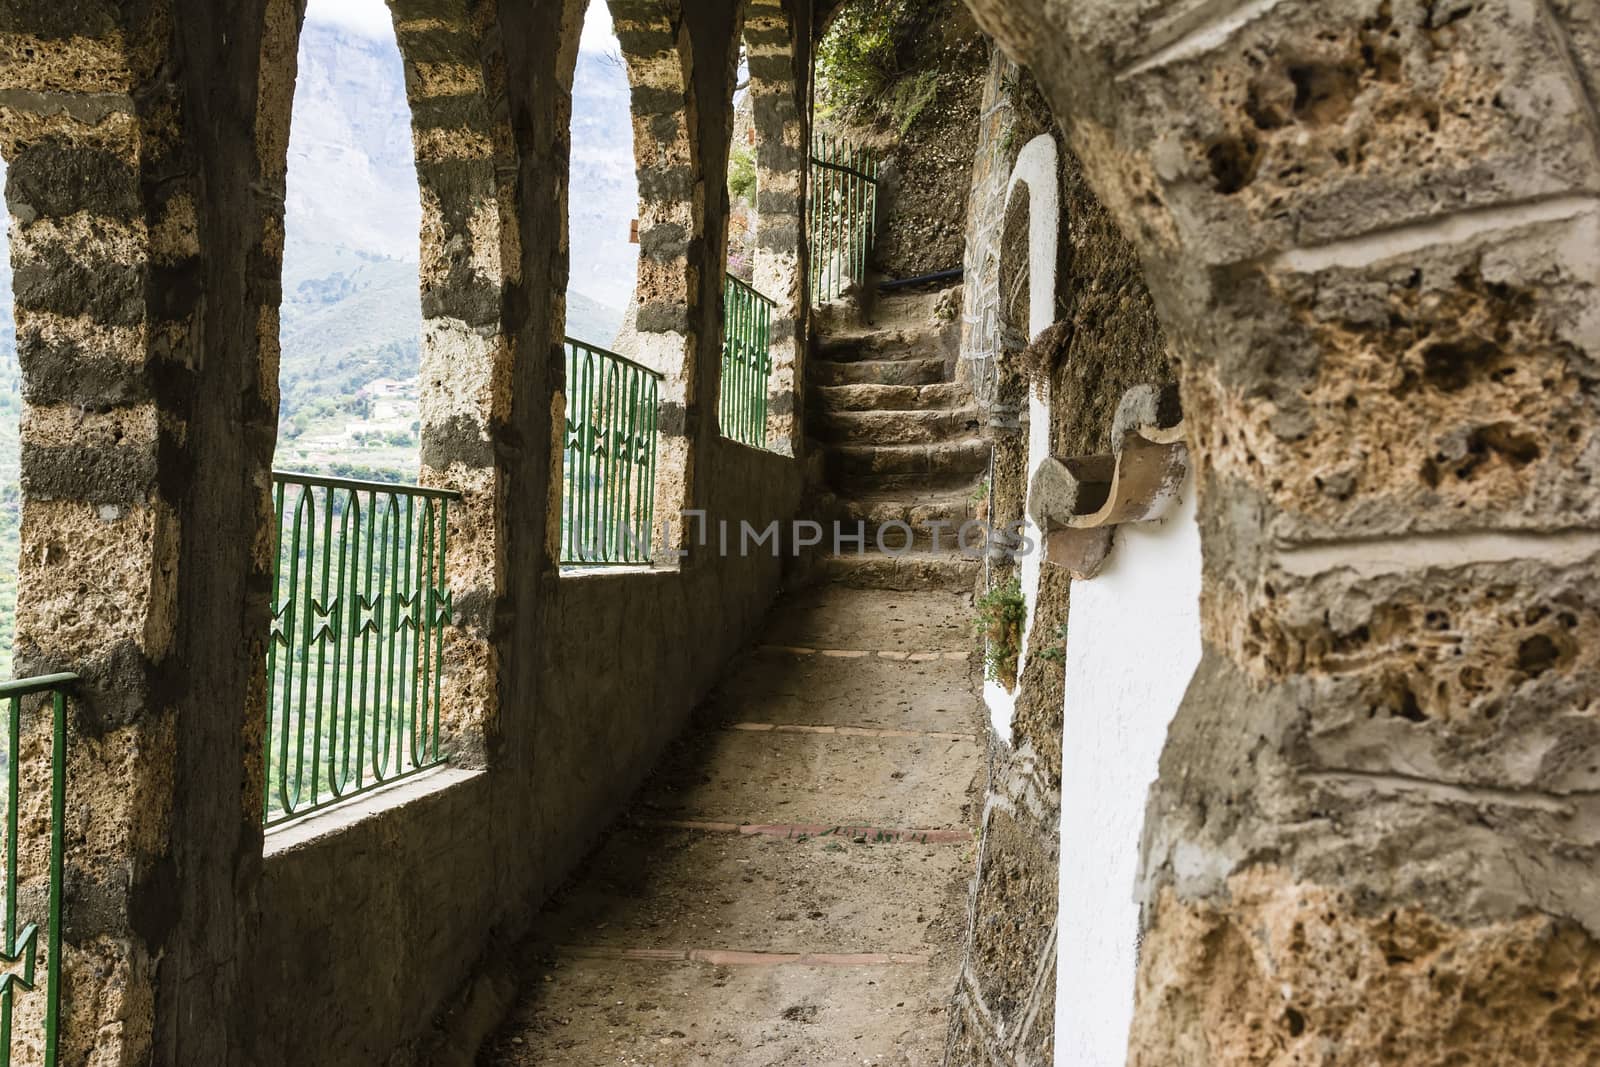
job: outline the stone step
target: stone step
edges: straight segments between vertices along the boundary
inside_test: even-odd
[[[886,493],[867,493],[834,499],[842,521],[851,524],[864,521],[875,538],[877,531],[892,522],[905,523],[912,528],[917,546],[931,546],[936,524],[944,524],[937,532],[946,545],[952,545],[961,525],[974,517],[978,502],[970,484],[956,489],[937,493],[928,492],[912,493],[901,491]],[[903,538],[903,531],[897,531],[898,536]]]
[[[904,386],[921,386],[945,382],[945,360],[936,358],[924,358],[913,360],[889,361],[873,361],[846,363],[823,361],[811,361],[809,373],[812,384],[824,387],[858,384]]]
[[[950,442],[888,445],[836,445],[825,448],[825,469],[837,486],[846,483],[869,484],[872,476],[924,476],[932,478],[975,478],[988,470],[991,443],[981,438],[966,438]]]
[[[968,391],[957,383],[942,382],[937,384],[916,386],[861,384],[833,386],[817,386],[810,392],[814,411],[827,412],[878,411],[928,411],[961,407],[968,397]]]
[[[816,649],[927,652],[961,651],[970,648],[972,606],[970,597],[937,591],[915,592],[893,592],[812,586],[789,592],[774,605],[762,641],[768,645],[803,646]]]
[[[983,475],[979,474],[961,473],[939,474],[835,474],[831,476],[831,485],[838,498],[857,498],[869,495],[901,495],[907,498],[933,493],[971,492]]]
[[[872,737],[811,733],[760,733],[728,730],[707,733],[673,749],[643,793],[636,818],[726,823],[836,825],[923,830],[968,828],[973,820],[967,794],[983,764],[979,740],[924,737]]]
[[[982,568],[982,560],[951,554],[914,552],[898,556],[870,553],[830,556],[819,562],[818,573],[822,581],[849,587],[894,590],[943,590],[955,593],[969,593],[974,590]]]
[[[806,726],[829,725],[883,729],[962,732],[972,730],[980,700],[975,694],[976,657],[957,659],[947,653],[936,658],[892,658],[881,655],[844,659],[822,653],[839,649],[820,649],[810,653],[794,647],[763,645],[742,658],[708,701],[707,711],[723,722],[759,722]],[[969,594],[939,593],[966,604],[962,641],[976,649]],[[839,593],[848,590],[838,585],[821,585],[817,588]],[[857,637],[855,645],[878,643]]]
[[[942,339],[931,330],[914,328],[831,335],[820,339],[817,346],[818,359],[837,362],[886,361],[901,361],[942,355]]]
[[[811,434],[823,442],[856,443],[882,445],[949,441],[972,435],[980,426],[980,416],[976,406],[928,411],[898,411],[892,410],[836,412],[814,411],[808,420]]]

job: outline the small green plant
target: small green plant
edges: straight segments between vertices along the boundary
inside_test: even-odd
[[[968,502],[973,505],[978,505],[986,503],[989,497],[990,487],[990,481],[986,478],[974,486],[968,498]]]
[[[986,677],[999,682],[1009,691],[1016,688],[1022,636],[1027,610],[1019,579],[1012,578],[1004,583],[989,590],[977,599],[977,635],[985,641],[984,653]]]
[[[1064,663],[1066,655],[1067,624],[1063,621],[1054,632],[1055,640],[1051,645],[1035,653],[1039,658],[1054,663]]]
[[[937,92],[937,76],[929,74],[906,78],[907,70],[930,25],[952,7],[947,0],[859,0],[844,7],[817,48],[817,62],[820,116],[825,118],[836,111],[853,118],[874,118],[880,115],[894,120],[905,134]]]

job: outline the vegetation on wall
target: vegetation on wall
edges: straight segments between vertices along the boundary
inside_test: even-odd
[[[817,50],[818,106],[823,118],[835,113],[850,121],[887,120],[905,135],[938,94],[940,83],[936,71],[916,69],[916,56],[933,25],[951,13],[959,0],[887,0],[848,4],[835,19]]]
[[[886,278],[906,278],[952,269],[962,263],[965,223],[990,45],[961,0],[844,0],[816,47],[815,115],[819,130],[872,153],[889,189],[872,255],[874,269]]]
[[[1038,650],[1036,654],[1039,659],[1053,663],[1064,663],[1066,656],[1067,626],[1066,622],[1062,622],[1053,632],[1050,644]]]
[[[1016,689],[1023,630],[1027,615],[1027,609],[1019,579],[1014,577],[990,589],[977,599],[977,635],[983,639],[986,677],[999,682],[1009,690]]]

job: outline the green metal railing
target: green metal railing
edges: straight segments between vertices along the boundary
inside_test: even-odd
[[[814,139],[810,171],[809,228],[812,303],[819,304],[839,298],[851,281],[864,281],[875,235],[878,194],[879,163],[870,152],[833,137],[817,133]]]
[[[36,1013],[42,1017],[42,1060],[30,1057],[28,1061],[53,1067],[57,1064],[61,975],[62,909],[64,865],[64,828],[66,773],[66,693],[79,680],[74,674],[58,674],[0,684],[0,698],[7,702],[9,714],[5,761],[7,782],[5,859],[4,944],[0,950],[7,971],[0,978],[0,1067],[10,1067],[17,993],[38,991],[41,929],[36,917],[19,928],[19,911],[25,902],[37,908],[37,900],[31,891],[25,897],[19,879],[19,856],[33,844],[22,839],[20,831],[22,746],[21,727],[24,699],[42,694],[50,695],[51,721],[48,882],[45,898],[46,928],[43,932],[44,1003]]]
[[[440,694],[445,631],[452,621],[453,605],[446,578],[448,507],[460,494],[424,488],[275,472],[276,538],[272,625],[268,650],[269,703],[266,741],[264,823],[273,826],[444,762],[440,741]]]
[[[659,399],[662,376],[617,354],[567,338],[567,400],[563,487],[562,564],[580,566],[650,564],[657,456]]]
[[[725,285],[724,336],[719,404],[720,428],[725,437],[759,448],[766,447],[769,382],[772,368],[771,349],[771,324],[776,307],[775,303],[732,275],[727,275]]]

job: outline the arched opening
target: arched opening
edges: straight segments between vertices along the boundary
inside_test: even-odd
[[[639,242],[640,197],[629,70],[605,0],[592,0],[586,7],[573,76],[567,209],[569,273],[566,295],[566,426],[563,440],[561,558],[564,567],[650,564],[658,463],[659,403],[667,368],[639,338],[639,256],[632,245]]]
[[[300,39],[298,71],[289,136],[280,335],[280,433],[275,467],[337,476],[398,482],[416,479],[420,424],[418,402],[422,310],[419,293],[419,241],[422,213],[403,63],[387,9],[380,0],[309,0]]]
[[[1004,210],[995,268],[998,278],[994,315],[995,352],[989,401],[993,424],[1005,428],[997,432],[988,486],[988,516],[992,525],[1001,529],[1022,517],[1027,490],[1028,442],[1028,382],[1021,363],[1030,338],[1031,268],[1030,230],[1031,193],[1028,181],[1019,181],[1013,188]],[[998,540],[989,549],[989,583],[991,588],[1017,577],[1017,560]]]
[[[614,349],[635,301],[639,265],[635,227],[639,211],[639,191],[627,65],[605,0],[591,0],[586,9],[573,80],[568,220],[570,262],[566,309],[566,335],[608,349]]]
[[[280,435],[273,490],[276,520],[262,816],[269,827],[436,765],[445,759],[441,713],[446,635],[452,618],[445,557],[452,492],[404,484],[417,480],[423,415],[419,369],[424,338],[419,239],[425,222],[405,69],[389,10],[379,0],[310,0],[300,34],[285,176],[285,236],[279,328]]]
[[[757,246],[759,176],[757,168],[757,140],[760,135],[755,122],[747,43],[741,39],[733,77],[731,137],[729,147],[727,181],[729,209],[726,268],[728,274],[747,284],[754,284]]]
[[[664,538],[663,520],[688,506],[692,498],[691,411],[699,407],[688,254],[702,214],[694,190],[696,151],[689,133],[686,31],[658,0],[594,0],[574,6],[584,17],[568,85],[573,85],[567,239],[571,270],[566,338],[565,423],[561,437],[562,469],[557,489],[561,514],[559,553],[563,567],[651,564]],[[625,314],[614,340],[599,342],[578,335],[593,293],[602,301],[626,297]],[[630,237],[639,245],[632,265],[620,266]]]
[[[1043,134],[1023,148],[1007,189],[998,260],[999,284],[996,408],[1014,410],[1023,432],[1000,437],[994,446],[990,480],[990,526],[1006,530],[1018,523],[1024,536],[1038,546],[1041,532],[1026,518],[1026,498],[1032,474],[1050,454],[1050,401],[1047,383],[1031,388],[1022,356],[1031,339],[1045,332],[1055,320],[1060,224],[1059,157],[1054,138]],[[1018,560],[992,542],[988,565],[990,590],[1020,600],[1021,630],[1008,638],[1017,658],[997,677],[991,677],[985,684],[985,698],[996,733],[1010,744],[1022,681],[1026,673],[1041,589],[1041,551],[1027,552]]]

